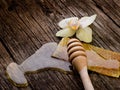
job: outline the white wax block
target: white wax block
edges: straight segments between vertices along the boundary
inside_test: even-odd
[[[24,72],[31,71],[35,71],[39,69],[42,69],[50,67],[62,69],[66,71],[70,71],[69,66],[71,65],[69,64],[71,63],[67,62],[53,58],[51,56],[52,54],[55,50],[57,46],[57,43],[48,43],[44,45],[40,48],[40,49],[36,51],[36,53],[31,56],[23,62],[20,66],[21,70]]]
[[[8,65],[10,66],[7,67],[7,74],[8,74],[10,79],[18,84],[26,84],[27,82],[27,81],[24,75],[24,72],[21,71],[16,63],[12,63]]]
[[[54,52],[57,47],[57,43],[53,42],[45,44],[41,47],[41,48],[36,51],[35,54],[34,54],[25,60],[21,65],[17,65],[16,63],[12,63],[8,65],[7,69],[7,73],[8,73],[10,79],[16,83],[19,84],[26,84],[27,82],[27,81],[24,75],[25,72],[36,72],[38,70],[46,68],[56,68],[61,69],[65,71],[71,71],[69,67],[71,64],[69,62],[61,60],[56,59],[51,57],[52,53]]]

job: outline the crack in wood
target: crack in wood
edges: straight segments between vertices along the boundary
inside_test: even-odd
[[[5,49],[13,60],[15,63],[16,60],[9,49],[1,38],[0,37],[0,42],[1,42]]]

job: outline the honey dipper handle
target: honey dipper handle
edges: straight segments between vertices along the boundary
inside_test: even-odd
[[[87,69],[87,66],[84,66],[79,72],[79,74],[81,77],[85,90],[94,90],[94,88],[89,77]]]

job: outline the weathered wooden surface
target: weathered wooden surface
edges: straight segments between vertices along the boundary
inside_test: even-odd
[[[56,71],[46,71],[41,73],[33,74],[26,75],[26,77],[29,82],[29,86],[25,88],[18,88],[12,85],[7,79],[5,75],[5,71],[8,64],[13,61],[19,64],[21,63],[32,54],[45,43],[52,41],[54,41],[59,42],[57,41],[61,40],[55,37],[55,33],[60,29],[57,25],[58,21],[71,16],[78,16],[79,18],[86,15],[91,15],[95,13],[98,15],[96,20],[93,25],[90,26],[93,28],[93,41],[91,44],[111,50],[115,51],[120,52],[120,18],[120,1],[118,0],[19,0],[16,2],[12,2],[12,4],[8,4],[6,8],[5,8],[1,6],[0,11],[0,90],[19,90],[17,89],[24,90],[84,90],[81,80],[77,74],[73,75],[66,75]],[[119,90],[120,88],[120,78],[113,78],[101,75],[94,72],[89,72],[90,77],[95,88],[95,90]]]

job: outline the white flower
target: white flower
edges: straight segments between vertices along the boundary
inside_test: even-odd
[[[85,16],[87,17],[83,17],[80,19],[77,18],[79,17],[74,17],[68,18],[61,20],[58,24],[58,26],[62,28],[62,30],[58,31],[56,34],[56,36],[61,37],[70,37],[74,35],[76,32],[76,37],[80,40],[88,43],[92,41],[92,29],[89,27],[88,26],[93,23],[97,15],[96,14],[89,17]]]

